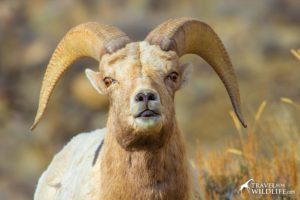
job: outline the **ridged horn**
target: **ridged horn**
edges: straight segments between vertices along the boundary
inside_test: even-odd
[[[116,27],[108,25],[100,24],[93,22],[89,22],[77,26],[71,29],[63,38],[58,45],[53,54],[47,67],[44,77],[40,93],[38,110],[33,124],[31,127],[31,131],[35,128],[37,124],[40,120],[45,110],[50,97],[53,90],[58,81],[63,74],[68,68],[71,64],[80,58],[85,57],[91,57],[99,61],[103,55],[107,53],[111,53],[125,46],[130,40],[128,36]]]
[[[235,113],[243,126],[247,127],[241,111],[239,89],[237,81],[231,61],[220,39],[210,26],[198,20],[191,18],[179,18],[169,20],[159,25],[159,26],[149,33],[145,40],[154,45],[159,45],[161,49],[167,51],[171,50],[176,52],[180,58],[180,56],[191,53],[196,54],[203,58],[216,72],[221,79],[225,86],[231,100]]]

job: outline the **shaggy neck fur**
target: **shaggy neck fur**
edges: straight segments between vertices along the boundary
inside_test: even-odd
[[[115,130],[112,121],[108,120],[107,128],[109,134],[106,136],[102,151],[102,156],[100,168],[101,180],[105,180],[105,182],[101,182],[101,199],[117,199],[130,200],[134,199],[139,200],[161,200],[170,199],[187,200],[191,198],[191,184],[189,171],[188,169],[185,148],[183,141],[182,135],[177,126],[177,123],[174,124],[173,130],[170,138],[163,147],[155,151],[145,150],[128,152],[120,146],[113,135]]]

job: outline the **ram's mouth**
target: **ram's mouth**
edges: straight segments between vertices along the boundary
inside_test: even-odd
[[[141,112],[137,115],[137,118],[141,117],[146,118],[155,117],[160,116],[160,114],[152,110],[148,109],[145,110]]]
[[[134,128],[139,132],[137,133],[141,134],[151,135],[159,133],[162,127],[163,123],[161,114],[159,109],[152,110],[147,108],[147,109],[144,110],[137,113],[134,120]]]

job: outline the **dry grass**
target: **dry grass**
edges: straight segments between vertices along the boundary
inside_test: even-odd
[[[298,104],[290,99],[286,98],[281,98],[281,102],[274,105],[270,105],[265,101],[262,102],[257,111],[253,117],[253,121],[249,124],[249,128],[246,130],[241,129],[240,125],[234,114],[230,113],[235,124],[239,136],[227,145],[227,149],[220,149],[205,156],[200,153],[197,157],[197,163],[200,182],[206,199],[249,199],[251,198],[245,190],[241,195],[238,192],[239,187],[252,177],[257,182],[264,182],[283,183],[290,190],[295,190],[296,194],[287,196],[288,195],[276,196],[266,195],[256,196],[256,199],[294,199],[299,198],[299,186],[298,182],[299,172],[299,158],[300,146],[299,127],[295,118],[293,119],[290,111],[296,112],[296,116],[300,114],[300,110],[293,108],[300,108]]]
[[[242,128],[238,120],[233,112],[229,113],[232,118],[237,131],[237,138],[230,141],[226,148],[214,151],[208,155],[201,154],[201,149],[199,149],[196,164],[198,167],[199,177],[205,199],[254,199],[245,190],[241,195],[238,191],[240,186],[251,178],[260,183],[265,182],[272,183],[283,183],[288,190],[293,190],[297,193],[293,195],[262,195],[253,197],[256,199],[300,199],[300,184],[297,183],[300,176],[299,163],[300,165],[300,128],[299,126],[300,104],[286,97],[282,97],[279,103],[273,103],[269,105],[267,101],[263,101],[255,113],[251,122],[248,121],[249,128],[246,130]],[[300,50],[291,50],[291,52],[296,58],[300,60]]]
[[[300,49],[297,50],[291,49],[291,53],[299,60],[300,60]]]

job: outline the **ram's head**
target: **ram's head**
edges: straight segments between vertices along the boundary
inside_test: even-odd
[[[176,125],[174,105],[174,93],[185,84],[191,71],[191,65],[179,63],[179,57],[190,53],[199,55],[211,65],[223,82],[229,95],[234,109],[242,124],[246,126],[242,116],[240,108],[239,89],[232,65],[224,47],[215,32],[206,24],[197,20],[188,18],[167,20],[151,32],[143,42],[131,42],[128,36],[118,29],[112,26],[88,23],[77,26],[68,32],[57,47],[51,59],[46,71],[41,90],[38,111],[32,129],[36,126],[43,114],[51,94],[57,82],[64,72],[73,62],[82,57],[91,57],[99,61],[99,69],[98,73],[87,68],[86,75],[97,91],[109,97],[110,107],[108,122],[119,144],[126,149],[147,148],[157,148],[163,145],[169,137]]]

